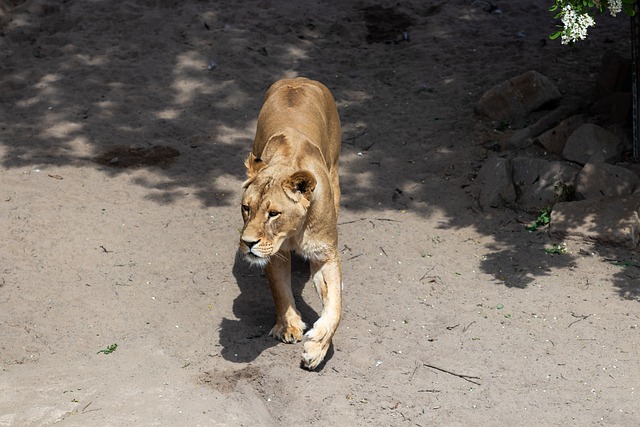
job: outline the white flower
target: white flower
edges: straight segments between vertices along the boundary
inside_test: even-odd
[[[591,16],[586,13],[578,14],[569,3],[563,7],[562,16],[562,21],[564,28],[561,35],[562,37],[562,44],[566,44],[585,39],[587,35],[587,29],[590,27],[595,26],[595,22]]]
[[[622,0],[609,0],[608,4],[608,8],[611,15],[615,17],[618,13],[622,11]]]

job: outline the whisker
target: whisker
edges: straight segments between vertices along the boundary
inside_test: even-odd
[[[283,261],[287,261],[287,257],[283,254],[281,252],[277,252],[274,256],[274,258],[278,258],[278,259]]]

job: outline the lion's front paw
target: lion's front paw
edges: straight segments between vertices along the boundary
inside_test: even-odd
[[[308,369],[311,370],[315,369],[323,360],[328,350],[331,343],[331,335],[326,327],[317,323],[316,323],[313,328],[304,335],[302,361],[303,366]]]
[[[279,340],[286,343],[295,343],[301,341],[303,336],[303,333],[306,328],[305,322],[299,321],[295,325],[291,324],[283,324],[279,322],[270,330],[270,335]]]

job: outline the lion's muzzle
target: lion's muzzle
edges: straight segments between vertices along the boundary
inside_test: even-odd
[[[243,254],[246,261],[253,265],[264,267],[268,263],[269,259],[269,255],[260,250],[260,240],[248,239],[241,237],[239,250]]]

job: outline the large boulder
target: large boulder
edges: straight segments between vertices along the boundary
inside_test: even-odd
[[[476,113],[497,121],[511,121],[522,119],[549,102],[558,100],[561,96],[560,92],[550,79],[536,71],[531,70],[495,86],[485,93],[478,102],[475,108]]]
[[[524,157],[519,157],[512,160],[513,166],[513,184],[518,195],[517,203],[520,208],[527,211],[537,211],[543,208],[554,205],[556,202],[569,200],[574,196],[576,180],[581,168],[575,165],[566,162]]]
[[[507,145],[513,147],[520,149],[525,148],[534,142],[533,138],[534,138],[556,126],[571,113],[571,109],[565,106],[561,106],[546,114],[534,123],[522,129],[518,130],[511,135],[507,141]]]
[[[566,143],[562,153],[563,157],[568,160],[583,165],[587,163],[616,163],[620,160],[623,149],[622,141],[614,133],[610,132],[603,128],[594,124],[587,123],[582,125],[571,134]]]
[[[612,94],[631,91],[632,73],[632,63],[630,59],[626,58],[615,52],[611,51],[607,51],[603,56],[600,69],[596,80],[595,89],[595,97],[598,99],[605,98]]]
[[[474,183],[474,188],[479,205],[483,209],[490,207],[497,207],[512,204],[516,199],[516,194],[512,180],[512,164],[508,159],[500,158],[490,158],[484,163],[477,176]]]
[[[600,198],[606,196],[627,196],[633,193],[637,189],[640,182],[640,178],[633,172],[622,167],[603,163],[588,163],[583,168],[578,176],[576,184],[576,199],[587,199]]]
[[[640,208],[640,194],[635,194],[628,197],[610,197],[570,202],[557,203],[553,208],[551,215],[549,232],[551,237],[559,239],[567,237],[578,237],[592,240],[602,243],[626,246],[631,249],[637,247],[640,234],[640,219],[638,215]]]
[[[560,122],[558,125],[553,128],[548,130],[535,138],[533,142],[538,144],[545,148],[546,151],[550,153],[558,154],[562,153],[568,138],[574,131],[584,123],[584,118],[579,115],[575,115]]]

